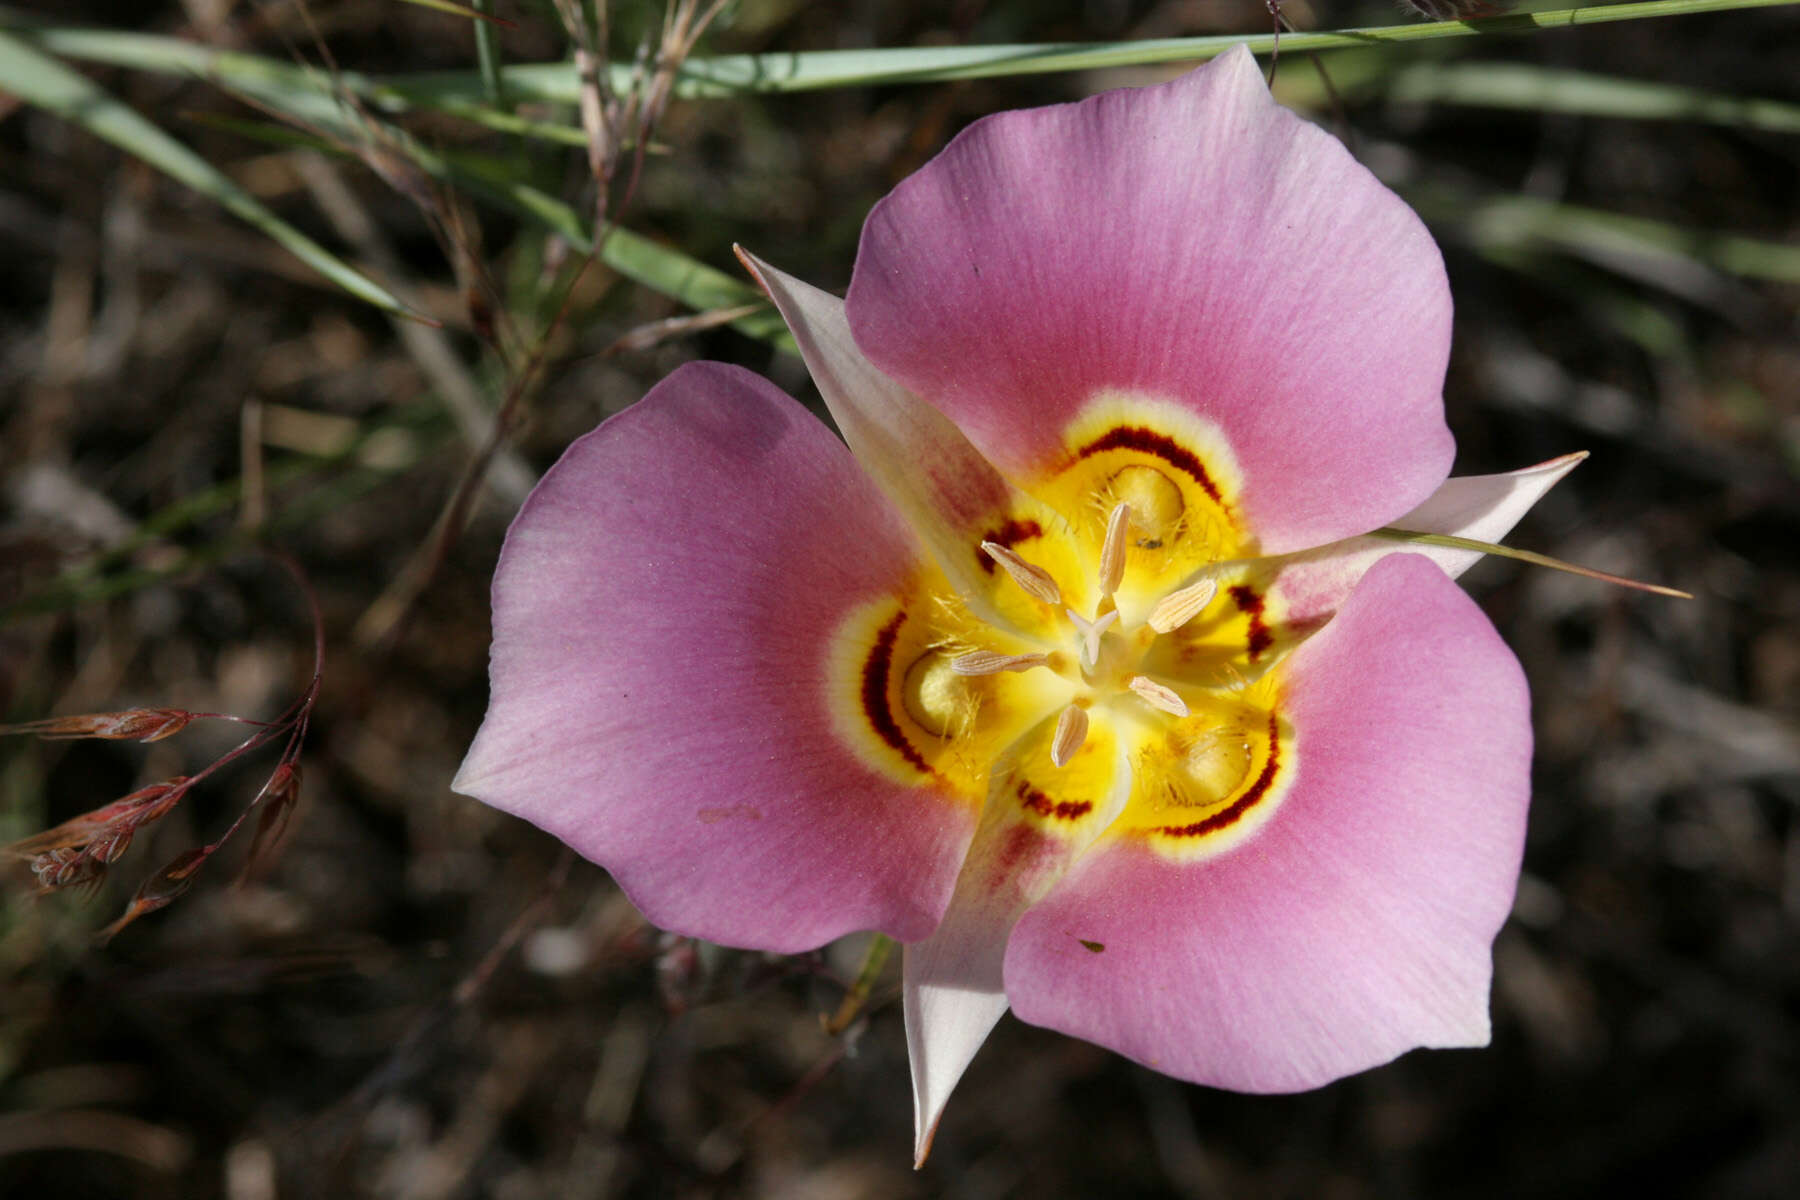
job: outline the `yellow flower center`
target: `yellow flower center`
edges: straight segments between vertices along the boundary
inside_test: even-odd
[[[1216,853],[1261,826],[1294,773],[1293,734],[1281,717],[1277,663],[1286,649],[1233,506],[1238,477],[1222,442],[1207,431],[1145,418],[1142,404],[1127,404],[1132,420],[1122,423],[1108,405],[1073,431],[1068,461],[1035,493],[1043,512],[1004,514],[971,545],[992,581],[983,619],[930,568],[894,598],[869,605],[846,623],[831,661],[831,687],[840,730],[871,764],[895,778],[935,787],[972,805],[1015,804],[1039,828],[1092,837],[1091,821],[1177,857]]]

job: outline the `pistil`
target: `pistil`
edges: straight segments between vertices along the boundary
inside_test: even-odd
[[[1145,634],[1121,640],[1108,649],[1107,632],[1122,620],[1113,598],[1124,579],[1132,509],[1122,501],[1110,510],[1098,562],[1098,603],[1092,620],[1063,604],[1061,587],[1050,573],[999,542],[985,541],[980,546],[1025,593],[1048,605],[1062,606],[1078,638],[1084,697],[1066,706],[1059,714],[1051,740],[1050,759],[1058,767],[1068,764],[1084,744],[1089,728],[1088,706],[1101,694],[1126,690],[1149,707],[1176,718],[1190,717],[1189,704],[1172,688],[1148,676],[1131,672],[1146,645]],[[1207,607],[1218,592],[1215,580],[1204,579],[1168,594],[1153,607],[1145,622],[1153,635],[1164,635],[1181,627]],[[1056,656],[1048,653],[1009,654],[978,649],[949,660],[950,671],[959,676],[985,676],[1055,665]]]
[[[1098,664],[1102,637],[1107,629],[1120,618],[1116,608],[1089,622],[1072,609],[1065,608],[1065,613],[1076,628],[1082,640],[1081,661],[1084,668],[1092,669]]]

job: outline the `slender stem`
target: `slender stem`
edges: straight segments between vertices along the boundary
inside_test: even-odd
[[[1454,535],[1420,532],[1391,527],[1373,530],[1370,536],[1409,543],[1472,551],[1515,560],[1577,575],[1628,588],[1681,599],[1693,599],[1693,594],[1666,586],[1647,583],[1567,562],[1534,552]]]
[[[872,938],[859,972],[836,1012],[824,1022],[825,1031],[834,1036],[841,1034],[852,1024],[865,1004],[886,963],[894,944],[893,940],[884,934],[876,933]]]
[[[488,101],[496,107],[504,106],[504,85],[500,68],[500,55],[497,31],[492,21],[477,20],[473,23],[478,66],[482,82]],[[472,6],[476,11],[485,15],[492,15],[492,0],[472,0]]]

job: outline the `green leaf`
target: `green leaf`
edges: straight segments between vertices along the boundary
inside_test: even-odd
[[[351,295],[388,311],[409,316],[414,314],[387,292],[272,213],[255,198],[182,143],[83,76],[16,37],[0,31],[0,79],[8,91],[28,103],[43,108],[138,157],[182,183],[206,195],[264,233]]]

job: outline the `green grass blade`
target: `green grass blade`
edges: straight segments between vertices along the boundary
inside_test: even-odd
[[[1258,54],[1268,54],[1275,39],[1269,34],[1142,40],[1107,43],[1046,43],[981,46],[951,46],[723,56],[688,59],[677,78],[676,94],[685,97],[719,97],[752,93],[789,92],[877,84],[920,83],[1204,60],[1242,43]],[[1334,32],[1282,34],[1282,50],[1295,53],[1472,36],[1527,33],[1573,26],[1795,4],[1796,0],[1651,0],[1647,2],[1498,16],[1464,22],[1410,23]],[[571,64],[538,64],[507,69],[506,78],[512,97],[571,104],[577,100],[577,80]],[[431,108],[450,99],[473,100],[478,94],[478,80],[466,71],[386,78],[384,85],[392,94]],[[615,86],[625,86],[624,67],[615,67]]]
[[[729,323],[737,331],[791,353],[798,352],[779,316],[759,290],[746,281],[693,259],[680,251],[623,228],[615,227],[601,249],[600,261],[627,278],[667,295],[700,312],[756,304],[760,310]],[[440,155],[426,150],[414,156],[421,168],[565,238],[581,253],[594,252],[592,233],[575,209],[545,192],[509,174],[493,170],[488,160],[450,152]]]
[[[138,157],[182,183],[207,195],[278,243],[349,294],[393,313],[413,315],[394,297],[285,222],[191,149],[83,76],[17,38],[0,31],[0,78],[7,91],[72,123]]]
[[[1784,133],[1800,132],[1800,105],[1740,97],[1653,82],[1638,81],[1511,63],[1464,62],[1460,63],[1420,63],[1398,70],[1384,86],[1387,99],[1403,102],[1434,103],[1633,119],[1690,121]]]
[[[483,84],[485,96],[490,105],[499,106],[504,103],[504,89],[502,80],[500,50],[494,25],[488,20],[479,20],[473,25],[477,56],[478,68]],[[485,16],[491,13],[493,0],[474,0],[474,6],[479,15]]]
[[[1272,48],[1272,36],[1263,34],[1096,43],[1050,43],[902,48],[689,58],[677,78],[676,93],[689,98],[883,84],[918,83],[1204,60],[1240,43],[1263,55]],[[1498,16],[1463,22],[1411,23],[1332,32],[1283,34],[1280,45],[1292,53],[1477,36],[1516,35],[1577,26],[1792,5],[1800,0],[1649,0],[1642,2]],[[156,71],[179,71],[216,77],[235,86],[251,86],[244,76],[254,75],[264,83],[329,90],[322,78],[286,64],[149,36],[42,26],[0,11],[0,24],[57,54]],[[480,71],[418,73],[378,80],[348,72],[338,77],[338,85],[381,108],[479,106],[489,99]],[[508,65],[501,74],[509,101],[574,103],[578,97],[577,75],[571,63]],[[628,86],[629,66],[615,65],[614,86]]]
[[[1800,246],[1735,235],[1686,228],[1659,221],[1521,196],[1494,197],[1463,213],[1459,219],[1478,243],[1506,246],[1549,245],[1605,262],[1613,256],[1687,259],[1738,277],[1785,283],[1800,283]]]
[[[264,60],[255,60],[246,72],[241,56],[214,59],[214,67],[230,61],[229,81],[272,110],[292,116],[313,130],[340,138],[348,145],[358,145],[379,131],[387,145],[405,154],[430,176],[462,186],[490,201],[561,235],[584,254],[593,248],[592,232],[572,207],[479,156],[434,151],[420,144],[403,131],[355,113],[332,96],[311,89],[324,77]],[[674,249],[620,228],[608,240],[600,260],[623,275],[700,311],[762,303],[763,296],[747,282],[701,263]],[[744,334],[791,351],[791,339],[771,307],[730,323]],[[130,34],[121,44],[136,54],[159,49]],[[180,48],[168,60],[186,69],[196,65],[195,58]],[[107,41],[106,46],[116,51],[121,46]]]

